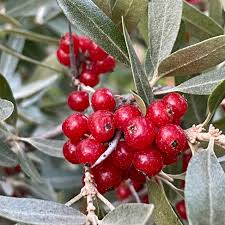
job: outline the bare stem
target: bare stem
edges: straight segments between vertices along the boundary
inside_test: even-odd
[[[74,204],[74,203],[78,201],[83,197],[82,193],[80,193],[73,198],[64,204],[67,206],[70,206]]]
[[[137,203],[141,203],[141,201],[138,194],[135,189],[130,179],[129,178],[126,182],[128,186],[130,191]]]
[[[98,192],[97,195],[98,198],[108,207],[111,211],[115,209],[115,208],[112,203],[107,200],[103,195]]]

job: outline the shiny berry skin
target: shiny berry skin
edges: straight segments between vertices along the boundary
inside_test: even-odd
[[[71,140],[69,140],[64,144],[63,149],[63,154],[66,160],[73,164],[79,164],[76,154],[76,145],[71,142]]]
[[[59,48],[57,51],[57,58],[60,63],[66,66],[70,66],[70,58],[69,54],[64,52],[63,50]]]
[[[77,146],[76,155],[78,160],[80,164],[87,164],[91,165],[95,163],[95,162],[101,155],[105,150],[105,148],[103,144],[93,139],[88,138],[79,142]]]
[[[87,122],[88,120],[86,116],[80,113],[74,113],[74,114],[70,116],[63,122],[62,127],[63,133],[69,138],[75,142],[79,140],[80,140],[81,137],[88,132],[88,126]]]
[[[116,195],[119,200],[124,200],[128,198],[131,194],[129,187],[124,183],[121,183],[117,189],[116,190]]]
[[[108,55],[108,53],[106,52],[99,46],[95,43],[93,43],[92,48],[90,48],[89,52],[89,56],[91,61],[101,61],[105,59],[106,59],[106,58]]]
[[[130,121],[137,117],[141,116],[141,112],[140,111],[136,106],[130,105],[123,105],[118,109],[116,110],[114,115],[115,123],[117,128],[122,130],[127,126]]]
[[[173,113],[174,113],[174,118],[178,119],[182,117],[186,112],[188,108],[188,104],[187,101],[184,96],[183,96],[178,93],[174,92],[166,95],[162,100],[170,105],[171,105]]]
[[[97,72],[96,73],[100,74],[103,73],[107,73],[113,71],[114,67],[115,69],[116,62],[114,58],[112,56],[108,55],[107,58],[106,58],[102,61],[97,61],[93,66],[93,70]]]
[[[70,52],[70,35],[71,34],[67,33],[60,39],[59,46],[59,48],[63,50],[65,53],[69,54]],[[79,54],[78,53],[79,37],[75,34],[73,32],[72,37],[73,42],[74,50],[75,55]]]
[[[96,86],[99,82],[99,78],[97,74],[93,73],[90,71],[84,71],[80,74],[79,78],[80,82],[82,82],[84,85],[92,87]]]
[[[132,162],[134,154],[134,150],[133,150],[127,145],[125,141],[120,141],[117,146],[116,148],[113,152],[110,157],[114,166],[115,166],[121,169],[127,169],[131,167]]]
[[[187,169],[189,163],[192,157],[192,154],[190,153],[184,153],[183,155],[182,166],[182,170],[184,173]]]
[[[95,92],[92,96],[91,102],[93,110],[95,111],[100,110],[104,110],[113,111],[115,109],[116,103],[116,102],[111,91],[109,89],[105,88],[100,88],[95,91]]]
[[[100,193],[105,193],[105,192],[114,188],[118,187],[122,180],[122,174],[120,170],[106,162],[102,163],[104,164],[98,166],[91,170],[94,177],[95,182],[98,190]]]
[[[134,167],[139,171],[143,172],[145,174],[150,177],[157,175],[162,169],[163,167],[163,160],[161,155],[159,151],[154,150],[150,148],[150,149],[147,150],[143,152],[139,152],[135,154],[133,162]]]
[[[161,154],[163,158],[163,164],[166,165],[170,165],[176,163],[178,161],[179,157],[177,154],[171,154],[161,153]]]
[[[187,220],[187,216],[186,212],[185,201],[183,200],[178,202],[177,201],[176,208],[177,212],[179,215],[181,219],[186,220]]]
[[[156,136],[156,142],[157,146],[160,150],[161,151],[167,154],[176,154],[185,150],[187,141],[185,134],[182,128],[176,125],[172,124],[169,124],[165,126],[160,128]]]
[[[158,127],[164,126],[167,124],[172,123],[173,119],[173,114],[172,107],[168,104],[165,102],[161,100],[156,100],[148,107],[146,117],[147,118],[152,122]]]
[[[128,126],[124,129],[125,139],[126,143],[133,148],[137,150],[141,151],[148,147],[150,145],[151,145],[155,137],[156,131],[155,132],[155,127],[151,121],[149,121],[145,118],[141,117],[137,117],[130,121]]]
[[[73,110],[81,112],[88,108],[89,104],[89,96],[87,92],[83,91],[74,91],[73,93],[72,91],[68,97],[68,101],[67,102],[70,108]]]
[[[97,140],[101,142],[105,142],[110,140],[113,136],[115,131],[115,127],[114,118],[113,114],[111,112],[104,110],[99,110],[90,115],[90,116],[88,120],[88,126],[91,133],[93,137]]]
[[[89,38],[84,36],[80,36],[79,39],[79,47],[84,54],[85,51],[89,51],[89,49],[93,48],[93,43]]]

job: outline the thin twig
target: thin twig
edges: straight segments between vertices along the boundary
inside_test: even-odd
[[[141,201],[138,194],[135,189],[130,179],[129,178],[126,182],[127,185],[131,193],[135,199],[137,203],[141,203]]]
[[[158,174],[158,175],[163,178],[169,180],[167,181],[173,182],[174,181],[172,177],[171,177],[167,174],[162,171]]]
[[[64,204],[67,206],[70,206],[81,199],[83,197],[82,193],[80,193],[73,198]]]
[[[98,198],[108,207],[111,211],[115,209],[115,208],[112,203],[107,200],[103,195],[98,192],[97,195]]]

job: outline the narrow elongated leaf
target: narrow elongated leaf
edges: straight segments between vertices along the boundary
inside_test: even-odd
[[[186,204],[190,223],[196,225],[218,225],[225,224],[225,215],[223,211],[225,204],[225,176],[224,172],[217,159],[214,152],[214,142],[212,138],[207,149],[195,154],[192,158],[189,164],[186,175],[185,196]]]
[[[128,31],[132,31],[136,26],[141,18],[140,16],[136,16],[145,14],[148,5],[148,1],[146,0],[138,1],[140,0],[116,0],[112,8],[112,19],[116,24],[117,26],[122,27],[122,23],[121,18],[123,16],[126,26],[126,27]]]
[[[211,18],[207,16],[201,12],[195,7],[191,5],[185,1],[183,1],[183,11],[182,18],[185,22],[186,26],[190,27],[190,29],[194,35],[198,37],[200,36],[201,39],[205,39],[216,36],[221,35],[224,33],[223,28],[218,24]]]
[[[45,225],[70,225],[72,224],[81,225],[85,224],[85,215],[84,215],[75,209],[58,203],[48,201],[33,199],[23,198],[19,198],[0,196],[0,203],[2,206],[0,209],[0,216],[14,221],[38,225],[40,224]]]
[[[18,160],[17,156],[10,148],[10,147],[1,140],[0,141],[0,166],[7,167],[12,167],[17,165],[18,164]]]
[[[56,0],[70,22],[81,30],[86,35],[93,39],[95,41],[101,46],[110,54],[120,61],[124,63],[129,64],[129,60],[124,39],[122,35],[118,30],[112,20],[103,13],[91,0]]]
[[[94,0],[95,4],[108,16],[111,17],[112,15],[110,0]]]
[[[222,36],[215,37],[196,44],[182,49],[172,54],[167,58],[159,65],[158,76],[162,77],[165,76],[183,76],[195,74],[201,72],[210,68],[217,65],[225,60],[225,35],[220,35]]]
[[[17,120],[17,109],[16,102],[13,95],[12,91],[7,81],[3,75],[1,73],[0,75],[0,98],[8,100],[14,104],[14,110],[12,114],[8,119],[7,122],[13,125],[15,125]]]
[[[36,148],[40,151],[46,154],[54,157],[63,158],[63,154],[62,151],[63,145],[65,142],[66,141],[58,140],[52,140],[40,138],[31,137],[33,138],[22,138],[20,139],[30,144]]]
[[[131,203],[130,203],[128,204],[123,204],[119,206],[104,217],[100,224],[103,225],[149,225],[153,224],[151,220],[151,217],[154,207],[152,204]]]
[[[25,98],[34,94],[48,87],[56,81],[58,77],[57,75],[54,75],[46,79],[40,80],[30,83],[26,85],[23,85],[20,89],[20,90],[14,92],[14,95],[16,99],[18,99]]]
[[[209,16],[215,20],[219,25],[223,26],[223,16],[222,11],[223,13],[223,8],[221,3],[220,0],[209,0]]]
[[[144,65],[146,74],[149,79],[151,79],[154,73],[154,66],[152,61],[150,49],[148,49],[146,53],[145,59],[145,63]]]
[[[13,103],[10,102],[10,101],[2,99],[0,99],[0,121],[3,121],[10,117],[14,110],[14,106]]]
[[[167,225],[171,224],[176,225],[182,225],[181,221],[180,221],[169,202],[162,187],[157,183],[154,181],[150,180],[148,183],[148,192],[150,196],[151,200],[151,201],[155,206],[155,208],[153,212],[153,218],[156,225]]]
[[[153,0],[149,3],[150,11],[149,9],[150,16],[149,14],[150,19],[149,24],[150,39],[151,53],[153,63],[156,68],[159,63],[169,55],[172,50],[174,44],[179,30],[181,20],[182,10],[182,0]]]
[[[0,22],[3,23],[8,23],[14,26],[15,27],[21,27],[21,25],[19,21],[12,17],[6,14],[0,13]]]
[[[140,62],[132,45],[132,43],[128,33],[124,24],[124,21],[123,24],[123,30],[126,43],[130,59],[130,63],[132,71],[134,81],[137,92],[140,97],[144,100],[146,104],[149,104],[153,99],[153,95],[152,90],[150,86],[149,82]]]

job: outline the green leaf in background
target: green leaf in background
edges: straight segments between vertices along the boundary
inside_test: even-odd
[[[8,100],[14,104],[14,110],[12,114],[7,120],[7,122],[13,125],[15,125],[17,120],[17,109],[16,102],[13,95],[12,91],[7,81],[3,75],[1,73],[0,75],[0,98]]]
[[[18,164],[18,160],[17,156],[10,148],[10,147],[1,140],[0,141],[0,166],[7,167],[13,167],[17,165]]]
[[[21,25],[19,21],[12,17],[6,14],[0,13],[0,22],[3,23],[7,23],[13,25],[15,27],[21,27]]]
[[[148,182],[148,192],[151,199],[151,202],[154,204],[155,208],[153,212],[153,218],[156,225],[182,225],[182,224],[172,207],[169,202],[165,194],[163,187],[162,188],[159,184],[152,180],[151,180],[149,181]]]
[[[0,122],[5,120],[10,117],[14,110],[14,106],[12,102],[8,101],[9,100],[0,99]]]
[[[51,156],[60,158],[64,158],[63,153],[62,154],[63,145],[65,142],[66,141],[58,140],[53,140],[41,138],[30,137],[32,138],[21,138],[19,139],[30,144],[43,153]]]
[[[0,213],[1,217],[9,219],[15,221],[19,222],[32,224],[53,225],[69,225],[73,224],[80,225],[85,225],[85,215],[76,210],[71,207],[66,206],[62,204],[49,201],[27,198],[19,198],[0,196],[0,205],[5,206],[0,208]]]
[[[107,16],[111,18],[112,14],[110,0],[94,0],[94,2]]]
[[[122,22],[124,35],[127,47],[128,52],[130,59],[130,63],[132,71],[134,81],[137,92],[139,96],[143,99],[146,104],[149,104],[153,99],[153,95],[152,90],[150,86],[149,82],[140,62],[132,45],[132,43],[123,21]]]
[[[159,77],[170,76],[184,76],[199,73],[212,67],[224,61],[225,61],[225,35],[220,35],[222,36],[215,37],[196,44],[182,49],[172,54],[162,62],[159,66],[158,75]]]
[[[190,30],[192,34],[197,37],[201,40],[207,39],[212,37],[224,34],[223,28],[218,24],[211,18],[206,15],[198,10],[197,8],[191,5],[185,1],[183,1],[183,11],[182,18],[185,23],[185,24],[188,29],[189,32]]]
[[[130,204],[123,204],[119,206],[104,217],[100,224],[103,225],[149,225],[153,224],[151,220],[151,217],[154,207],[152,204],[132,203],[128,203]]]
[[[223,21],[223,10],[222,5],[220,1],[221,0],[209,0],[209,16],[215,20],[219,25],[223,26],[224,22]]]
[[[148,5],[148,1],[146,0],[116,0],[113,6],[112,7],[112,19],[119,28],[123,27],[122,26],[121,16],[122,17],[123,16],[126,27],[129,32],[133,30],[137,25],[141,18],[142,17],[139,15],[144,15],[147,10]]]
[[[182,0],[152,0],[149,4],[150,9],[149,12],[149,31],[150,35],[149,39],[150,43],[150,47],[153,65],[157,68],[159,63],[169,55],[172,50],[174,44],[179,30],[181,20],[182,10]]]
[[[196,225],[220,225],[225,224],[225,216],[224,212],[225,202],[225,176],[224,172],[217,159],[214,152],[214,142],[212,138],[207,149],[195,154],[192,158],[189,164],[186,175],[185,195],[186,203],[188,213],[189,223]]]
[[[90,0],[57,0],[59,5],[68,19],[73,25],[77,27],[86,35],[93,39],[98,44],[102,47],[110,54],[122,63],[129,64],[129,61],[126,47],[124,39],[121,33],[116,27],[112,20],[108,17]]]

